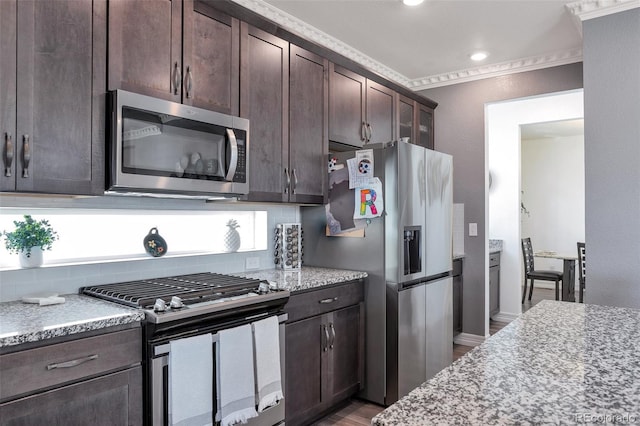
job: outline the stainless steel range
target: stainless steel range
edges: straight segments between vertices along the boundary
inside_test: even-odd
[[[284,323],[287,317],[282,310],[289,297],[288,291],[278,289],[267,281],[236,276],[211,273],[191,274],[84,287],[79,290],[84,294],[128,306],[143,309],[145,313],[143,348],[144,357],[145,423],[152,426],[171,424],[171,404],[169,394],[171,387],[169,370],[171,345],[176,340],[211,334],[213,346],[213,360],[215,364],[219,361],[217,357],[218,333],[274,316],[278,318],[278,333],[280,352],[281,381],[284,387]],[[259,413],[258,417],[249,419],[248,425],[270,426],[284,422],[284,399],[277,405]],[[213,409],[217,425],[220,421],[221,399],[220,382],[215,367],[212,379],[213,387]]]

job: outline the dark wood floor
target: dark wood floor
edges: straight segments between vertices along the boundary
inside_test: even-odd
[[[371,419],[385,408],[375,404],[353,398],[347,406],[315,423],[316,426],[367,426],[371,424]],[[542,289],[535,287],[531,301],[526,300],[522,307],[523,312],[529,309],[542,300],[548,299],[552,301],[555,297],[555,292],[551,289]],[[453,351],[453,357],[454,361],[461,357],[473,348],[472,347],[454,344]],[[508,324],[504,322],[490,321],[490,335],[494,334]]]

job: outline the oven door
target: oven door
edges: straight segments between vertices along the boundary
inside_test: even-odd
[[[111,160],[109,190],[117,192],[155,192],[188,195],[221,194],[248,194],[247,164],[248,144],[248,120],[141,95],[122,91],[116,91],[112,93]]]
[[[169,382],[169,358],[170,346],[168,342],[164,341],[150,345],[150,357],[148,371],[148,400],[150,405],[146,417],[150,425],[156,426],[161,425],[168,425],[169,417],[169,400],[168,396]],[[247,425],[254,426],[270,426],[283,424],[285,419],[285,399],[282,399],[278,404],[263,411],[256,417],[249,419]],[[256,316],[252,316],[239,322],[221,324],[189,333],[178,335],[181,338],[204,334],[212,334],[212,343],[216,354],[217,333],[222,330],[253,322],[270,316],[270,314]],[[281,378],[283,390],[285,386],[285,323],[287,319],[287,314],[278,314]],[[216,401],[218,401],[217,388],[214,383],[213,390],[214,412],[219,411]],[[220,425],[219,418],[214,423]]]

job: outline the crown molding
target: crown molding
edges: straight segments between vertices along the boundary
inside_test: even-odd
[[[608,15],[640,7],[640,0],[582,0],[576,2],[570,3],[565,6],[569,12],[581,21],[583,21]]]
[[[305,22],[261,0],[232,0],[233,2],[250,10],[268,19],[281,26],[287,30],[315,43],[340,54],[349,59],[398,84],[409,87],[409,78],[381,63],[343,42]]]
[[[568,64],[582,61],[582,53],[581,49],[559,52],[473,68],[413,79],[407,77],[332,36],[262,0],[232,0],[233,2],[266,18],[287,30],[319,45],[329,49],[398,84],[404,86],[413,91],[419,91],[427,89],[527,71]],[[623,3],[640,2],[640,0],[586,0],[577,3],[603,2],[614,3]]]
[[[419,91],[444,86],[511,74],[569,64],[582,61],[582,49],[573,49],[565,51],[557,52],[551,54],[535,56],[526,58],[456,71],[416,79],[409,81],[409,88],[414,91]]]

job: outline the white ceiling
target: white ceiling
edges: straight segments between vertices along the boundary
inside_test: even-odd
[[[404,6],[400,0],[233,0],[267,17],[286,28],[334,50],[411,89],[418,90],[514,72],[582,61],[581,23],[577,16],[584,10],[637,1],[633,0],[581,0],[571,3],[567,0],[428,0],[416,7]],[[489,58],[479,63],[471,61],[468,55],[477,50],[489,52]]]
[[[584,119],[574,119],[570,120],[566,120],[538,123],[520,125],[521,136],[521,140],[528,140],[543,139],[563,137],[580,136],[584,136]]]

